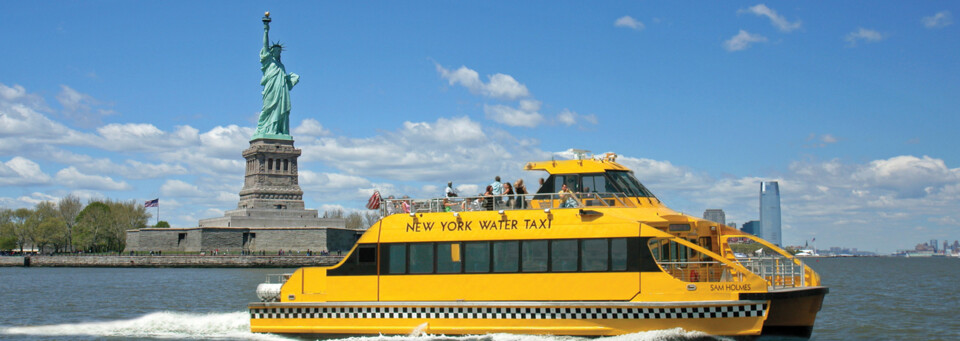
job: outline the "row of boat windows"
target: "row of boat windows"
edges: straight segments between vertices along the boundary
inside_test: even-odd
[[[627,238],[600,238],[592,239],[537,240],[511,241],[405,243],[383,244],[387,259],[382,274],[430,274],[548,272],[589,272],[626,271],[628,256]]]
[[[635,177],[632,172],[622,171],[608,171],[604,173],[552,175],[548,177],[537,193],[540,194],[559,193],[563,185],[567,185],[568,189],[573,192],[596,193],[624,193],[628,196],[641,197],[653,197],[654,195],[639,182]]]

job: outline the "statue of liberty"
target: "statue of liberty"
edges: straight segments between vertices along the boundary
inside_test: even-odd
[[[261,70],[263,74],[261,81],[263,102],[262,110],[259,116],[257,129],[251,140],[262,138],[292,140],[289,129],[289,117],[291,109],[290,90],[299,82],[299,75],[292,73],[287,74],[284,66],[281,61],[281,54],[283,47],[280,43],[276,43],[271,46],[268,35],[270,21],[269,12],[266,12],[262,20],[264,25],[263,47],[260,52]]]

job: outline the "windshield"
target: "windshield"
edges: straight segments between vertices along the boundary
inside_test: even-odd
[[[606,174],[610,177],[612,182],[616,184],[626,195],[638,197],[654,197],[654,195],[639,182],[635,177],[632,172],[622,171],[608,171]]]

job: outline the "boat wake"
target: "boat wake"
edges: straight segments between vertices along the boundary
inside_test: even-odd
[[[5,335],[13,335],[54,337],[58,336],[65,337],[71,336],[84,338],[91,337],[99,337],[174,339],[237,340],[260,340],[269,341],[290,339],[268,334],[254,334],[249,331],[249,314],[244,312],[199,314],[201,313],[163,312],[152,313],[132,319],[96,322],[12,327],[0,328],[0,339]]]
[[[249,314],[244,312],[200,314],[196,313],[166,312],[151,313],[137,318],[122,320],[46,325],[9,327],[0,327],[0,339],[4,335],[55,337],[102,338],[101,337],[142,339],[146,338],[161,339],[224,340],[261,340],[265,341],[284,340],[297,340],[269,334],[256,334],[249,331]],[[452,337],[448,336],[423,334],[422,329],[407,336],[350,337],[341,340],[346,341],[578,341],[587,339],[575,337],[541,336],[533,335],[497,334]],[[710,340],[723,340],[701,332],[687,331],[678,328],[674,329],[653,331],[588,340],[617,341]]]

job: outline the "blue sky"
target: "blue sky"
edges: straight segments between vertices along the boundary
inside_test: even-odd
[[[617,153],[648,187],[675,209],[698,216],[707,208],[724,208],[728,220],[739,223],[758,218],[759,181],[781,181],[785,244],[799,244],[816,236],[819,247],[847,246],[888,252],[930,239],[960,239],[960,157],[957,147],[960,69],[957,6],[954,2],[797,3],[793,2],[590,2],[281,2],[216,2],[41,1],[6,3],[0,17],[7,50],[0,60],[0,206],[25,207],[73,193],[85,199],[161,199],[161,218],[183,228],[236,207],[243,174],[242,157],[261,105],[258,54],[261,44],[263,11],[272,12],[271,39],[284,42],[286,70],[302,75],[292,94],[291,128],[301,156],[301,182],[308,208],[360,210],[374,187],[389,195],[436,196],[450,179],[470,194],[497,176],[535,180],[541,174],[524,174],[520,169],[525,161],[569,157],[571,148]]]

